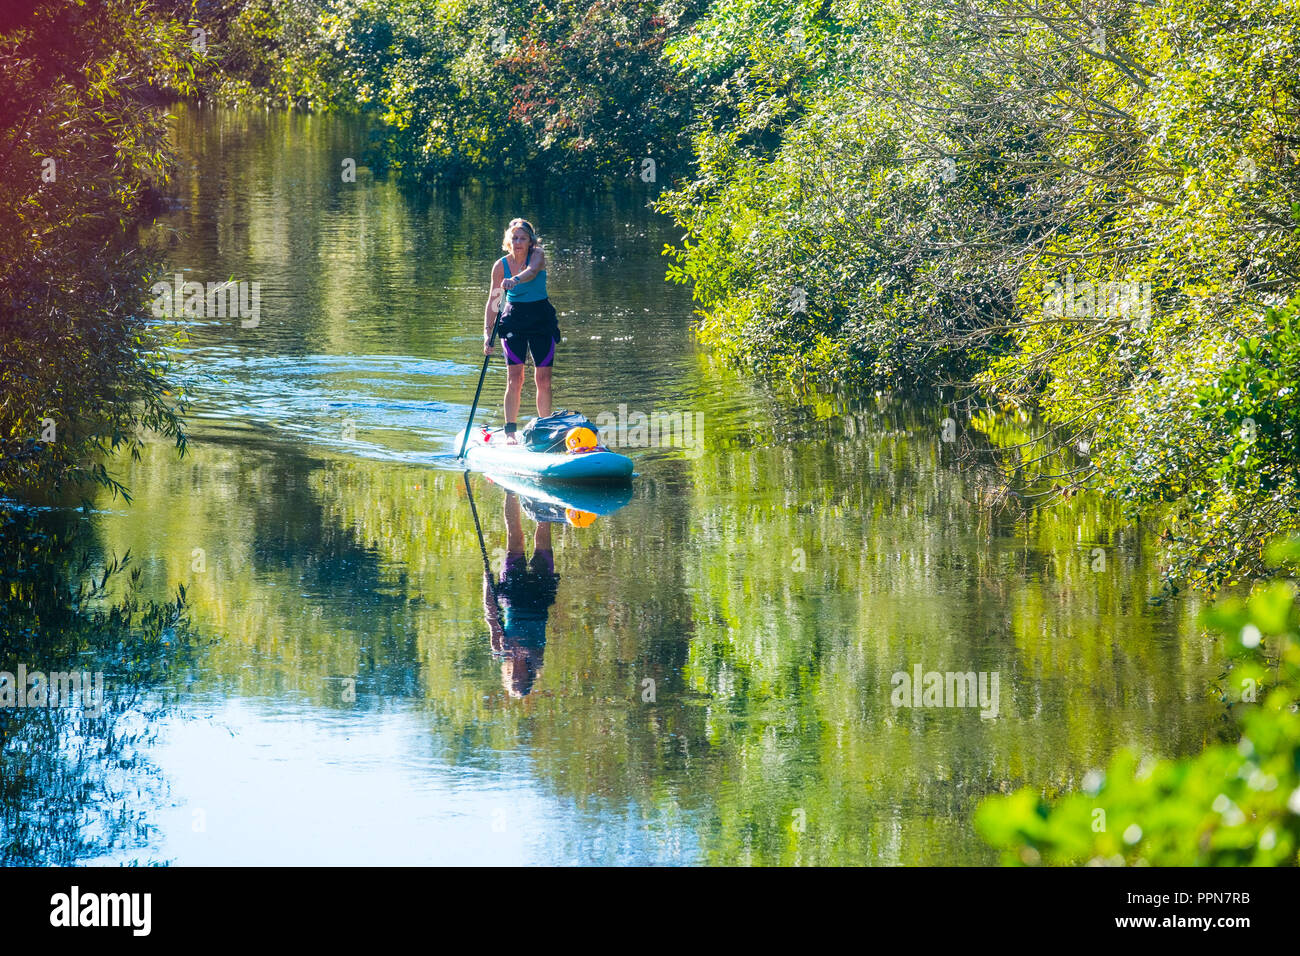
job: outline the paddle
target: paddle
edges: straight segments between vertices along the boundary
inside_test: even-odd
[[[488,557],[481,527],[469,481],[469,472],[465,471],[463,475],[468,499],[477,533],[486,574],[490,578],[492,574],[490,562]]]
[[[490,608],[485,604],[485,611],[490,611],[490,616],[487,623],[492,634],[491,641],[494,653],[504,645],[504,632],[501,620],[501,608],[498,600],[496,588],[472,491],[470,487],[469,472],[465,470],[463,478],[478,538],[485,571],[485,588],[490,591],[492,599]]]
[[[485,354],[482,368],[461,448],[456,458],[464,458],[469,435],[473,422],[491,355]],[[498,329],[505,298],[504,289],[499,302],[498,312],[494,321],[488,344],[489,348],[494,344]]]

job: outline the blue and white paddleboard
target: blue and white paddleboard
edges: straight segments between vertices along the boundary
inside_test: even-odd
[[[484,475],[487,481],[519,496],[526,513],[536,521],[568,522],[582,526],[586,523],[573,520],[574,514],[585,515],[590,519],[612,514],[632,501],[633,491],[631,484],[580,484],[551,482],[547,483],[532,478],[499,474]]]
[[[630,458],[601,447],[591,451],[579,453],[548,453],[531,451],[523,446],[506,444],[502,431],[492,430],[487,441],[482,432],[471,435],[466,451],[465,462],[470,469],[489,474],[517,475],[543,481],[583,484],[627,484],[633,476],[633,463]]]

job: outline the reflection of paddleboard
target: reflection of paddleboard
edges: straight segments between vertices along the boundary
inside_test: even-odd
[[[491,430],[488,441],[482,432],[471,436],[467,448],[465,460],[470,469],[495,475],[510,475],[528,477],[538,481],[598,485],[625,485],[630,482],[634,465],[631,459],[603,448],[588,452],[570,453],[534,452],[520,445],[506,445],[501,430]]]
[[[508,491],[514,492],[524,499],[561,510],[559,517],[551,520],[566,521],[562,511],[566,509],[596,515],[611,514],[626,505],[632,498],[631,486],[599,487],[576,485],[544,485],[534,480],[515,476],[489,475],[488,480]]]

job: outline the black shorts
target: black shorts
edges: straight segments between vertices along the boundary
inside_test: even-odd
[[[530,351],[536,368],[553,366],[556,348],[561,338],[556,311],[547,298],[532,302],[509,303],[509,311],[502,315],[499,331],[505,349],[508,365],[524,365]]]
[[[559,578],[554,569],[553,551],[535,550],[532,559],[526,559],[523,553],[511,553],[507,555],[501,578],[495,589],[504,607],[504,628],[508,637],[512,637],[523,647],[528,642],[520,639],[529,634],[540,636],[541,642],[545,641],[545,628],[549,607],[555,603]],[[538,626],[533,626],[528,622],[537,622]]]

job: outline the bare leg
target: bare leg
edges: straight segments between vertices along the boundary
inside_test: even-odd
[[[505,421],[508,423],[517,422],[525,373],[525,365],[508,365],[507,381],[504,400]]]
[[[537,393],[536,397],[538,416],[545,417],[551,413],[552,405],[552,367],[535,367],[534,376]]]
[[[507,554],[523,554],[525,550],[525,540],[523,531],[521,506],[518,497],[512,492],[507,492],[504,504],[504,515],[507,531]]]

